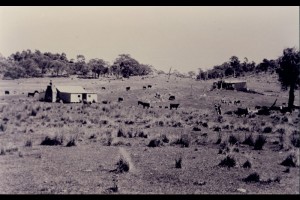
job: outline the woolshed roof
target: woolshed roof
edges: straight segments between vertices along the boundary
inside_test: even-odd
[[[59,92],[68,93],[73,93],[77,94],[88,93],[92,94],[92,92],[89,92],[85,90],[84,89],[82,86],[55,86],[56,88]]]
[[[225,80],[225,83],[246,83],[246,81],[240,80]]]

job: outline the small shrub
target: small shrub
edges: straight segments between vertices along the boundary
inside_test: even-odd
[[[233,145],[239,142],[239,141],[236,136],[232,135],[230,135],[228,140],[229,144]]]
[[[272,131],[272,127],[266,127],[263,129],[263,133],[271,133]]]
[[[25,147],[32,147],[32,141],[31,140],[27,140],[25,143]]]
[[[158,139],[153,139],[149,142],[148,147],[159,147],[161,145],[161,141]]]
[[[250,161],[247,160],[243,165],[242,167],[245,168],[251,168],[252,165],[251,165]]]
[[[247,177],[242,180],[247,183],[251,182],[255,182],[253,183],[258,182],[260,181],[260,177],[258,173],[254,172],[255,173],[252,173]]]
[[[248,135],[242,143],[243,144],[249,145],[250,146],[254,146],[254,142],[252,134],[251,134],[249,135]]]
[[[229,167],[227,168],[234,167],[236,164],[236,162],[234,158],[228,155],[219,163],[219,165],[217,166],[224,167]]]
[[[66,147],[76,146],[75,138],[70,138],[70,139],[66,145]]]
[[[41,145],[47,145],[51,146],[58,145],[62,145],[63,141],[63,140],[62,136],[60,139],[58,136],[53,137],[55,138],[51,138],[48,136],[47,135],[41,143]]]
[[[266,137],[260,134],[261,135],[258,135],[255,141],[254,146],[254,150],[262,150],[263,147],[266,142]]]
[[[177,158],[179,159],[175,159],[175,168],[182,168],[182,157]]]

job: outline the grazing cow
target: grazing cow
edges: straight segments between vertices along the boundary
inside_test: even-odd
[[[120,97],[118,98],[118,102],[120,102],[124,100],[122,99],[124,98]]]
[[[168,106],[165,106],[165,109],[168,109]]]
[[[245,116],[249,114],[249,109],[247,108],[238,108],[237,112],[236,110],[235,113],[236,115],[240,116],[244,115]]]
[[[9,95],[11,93],[9,91],[5,91],[5,94]]]
[[[28,95],[28,97],[34,97],[35,93],[39,93],[40,92],[36,91],[32,93],[29,92]]]
[[[107,104],[109,102],[107,101],[102,101],[103,104]]]
[[[102,86],[102,90],[105,90],[107,88],[103,87]]]
[[[143,108],[147,107],[148,109],[150,107],[150,103],[147,103],[143,102]]]
[[[234,105],[237,105],[241,103],[241,101],[239,100],[235,100],[234,103]]]
[[[130,87],[126,87],[126,91],[129,91],[130,89]]]
[[[145,86],[143,86],[144,91],[147,87]]]
[[[142,101],[138,101],[138,105],[143,105],[143,102]]]
[[[179,106],[179,104],[170,104],[170,109],[171,111],[174,107],[177,111],[177,109]]]
[[[162,106],[159,106],[159,108],[162,108]]]
[[[175,96],[171,96],[170,95],[169,100],[175,100]]]
[[[148,88],[152,88],[152,85],[148,85]]]

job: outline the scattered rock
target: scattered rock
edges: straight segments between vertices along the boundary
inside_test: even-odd
[[[236,190],[242,193],[246,193],[247,192],[246,189],[240,188],[239,188]]]

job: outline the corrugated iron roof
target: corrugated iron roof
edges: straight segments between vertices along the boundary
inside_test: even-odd
[[[56,86],[58,85],[55,86],[59,92],[72,93],[90,93],[92,92],[88,92],[81,86]]]

